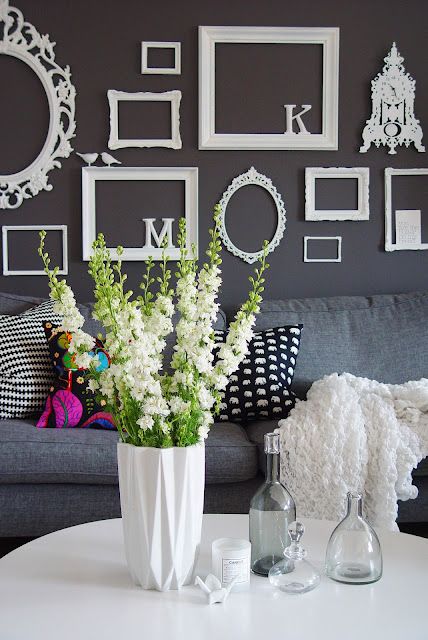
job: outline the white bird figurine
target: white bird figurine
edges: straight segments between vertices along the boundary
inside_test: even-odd
[[[98,153],[80,153],[76,152],[76,156],[77,155],[82,158],[84,162],[86,162],[88,166],[91,166],[97,159],[99,155]]]
[[[212,574],[209,574],[204,582],[199,576],[196,576],[195,581],[195,585],[199,586],[208,597],[208,604],[220,603],[225,602],[230,592],[238,579],[238,576],[233,579],[226,587],[222,587],[220,580]]]
[[[105,165],[111,166],[113,164],[121,164],[121,162],[116,159],[111,155],[108,153],[104,152],[101,154],[101,158]]]

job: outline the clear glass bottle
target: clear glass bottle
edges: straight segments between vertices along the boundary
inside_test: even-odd
[[[362,495],[349,492],[347,496],[347,512],[346,516],[333,531],[327,547],[325,568],[327,576],[337,581],[355,584],[366,584],[379,580],[382,574],[382,553],[378,537],[374,530],[362,516]]]
[[[269,572],[269,580],[271,584],[281,590],[291,594],[296,594],[308,592],[316,587],[320,584],[321,577],[319,571],[306,559],[307,553],[300,542],[305,530],[304,525],[299,522],[293,522],[289,528],[289,534],[291,539],[291,543],[284,551],[284,558],[273,566]]]
[[[253,497],[250,504],[249,520],[251,549],[251,568],[253,572],[259,575],[267,576],[272,566],[283,558],[284,549],[289,545],[290,540],[288,530],[289,526],[296,518],[295,502],[285,487],[280,481],[279,444],[279,433],[267,433],[264,438],[266,458],[266,480]]]

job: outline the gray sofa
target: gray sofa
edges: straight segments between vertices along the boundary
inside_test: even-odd
[[[57,529],[92,520],[116,517],[120,515],[116,457],[117,434],[108,431],[75,429],[61,430],[35,428],[35,420],[5,420],[0,422],[0,537],[23,537],[38,536]],[[257,324],[261,330],[286,324],[303,323],[304,327],[293,387],[299,397],[304,398],[312,382],[328,373],[345,371],[390,383],[397,383],[428,376],[428,292],[410,294],[267,301],[263,305]],[[263,479],[263,435],[277,426],[276,422],[264,421],[241,426],[228,423],[215,424],[207,440],[205,512],[248,512],[250,498]],[[416,500],[400,504],[399,522],[428,523],[428,464],[424,460],[413,475],[421,493]],[[41,300],[0,293],[0,314],[18,314]],[[87,319],[86,329],[94,331],[98,328],[90,320],[90,307],[82,304],[81,309]],[[219,318],[219,329],[225,322],[224,315]]]

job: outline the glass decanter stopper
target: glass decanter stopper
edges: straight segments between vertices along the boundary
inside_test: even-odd
[[[297,522],[293,522],[288,529],[291,540],[291,544],[284,550],[284,558],[273,566],[269,572],[269,579],[271,584],[283,591],[293,594],[304,593],[313,589],[320,584],[321,575],[317,570],[306,558],[307,553],[300,543],[301,538],[305,531],[303,523]]]
[[[264,438],[266,458],[266,480],[253,497],[250,504],[249,521],[249,534],[251,545],[251,568],[253,572],[259,575],[267,576],[271,567],[283,557],[283,552],[289,543],[288,526],[296,519],[295,502],[285,487],[280,481],[279,449],[279,433],[267,433]]]
[[[365,584],[377,581],[382,576],[382,555],[379,540],[374,530],[362,516],[362,495],[349,492],[347,496],[347,513],[345,517],[334,530],[331,536],[327,547],[325,569],[327,576],[337,581],[346,583]]]

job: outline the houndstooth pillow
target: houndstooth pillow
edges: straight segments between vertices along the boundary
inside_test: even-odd
[[[49,321],[60,325],[62,318],[53,312],[54,301],[49,300],[19,315],[0,315],[0,419],[17,418],[25,418],[42,411],[47,394],[54,378],[52,365],[42,322]]]
[[[296,398],[290,388],[292,383],[297,358],[300,345],[301,332],[303,325],[291,325],[254,333],[254,336],[249,345],[247,354],[236,372],[230,376],[230,381],[222,395],[222,400],[218,417],[219,421],[244,422],[258,420],[271,420],[285,418],[294,406]],[[227,333],[223,331],[215,331],[216,349],[225,341]]]

